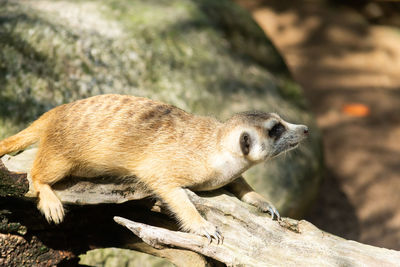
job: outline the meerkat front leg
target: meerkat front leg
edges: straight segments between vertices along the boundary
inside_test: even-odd
[[[246,203],[250,204],[256,207],[263,212],[269,212],[273,220],[276,216],[279,221],[280,219],[280,215],[276,208],[270,203],[262,196],[256,192],[254,190],[245,180],[241,175],[240,177],[235,180],[226,186],[226,188],[242,201]]]
[[[193,204],[188,197],[186,193],[183,189],[179,187],[171,188],[166,188],[165,186],[161,189],[153,189],[157,195],[161,198],[161,200],[167,204],[169,208],[176,216],[182,226],[183,230],[191,232],[197,234],[202,235],[207,237],[210,244],[213,237],[219,243],[223,241],[223,238],[217,227],[203,218],[199,213]]]

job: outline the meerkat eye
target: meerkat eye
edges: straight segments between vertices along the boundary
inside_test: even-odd
[[[278,139],[286,129],[281,123],[279,123],[275,124],[268,132],[268,135],[271,137]]]
[[[248,155],[250,150],[251,140],[250,135],[246,132],[245,132],[241,134],[240,139],[240,145],[242,152],[244,155]]]

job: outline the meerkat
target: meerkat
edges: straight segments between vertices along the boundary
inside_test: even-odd
[[[263,197],[254,191],[244,179],[241,174],[254,165],[267,160],[296,147],[308,134],[308,128],[304,125],[297,125],[286,122],[275,113],[255,112],[238,113],[223,123],[212,117],[192,115],[172,105],[140,97],[113,94],[95,96],[56,107],[45,113],[24,130],[0,142],[0,155],[21,150],[30,145],[39,142],[38,151],[31,170],[32,182],[39,199],[38,208],[49,222],[59,223],[63,221],[64,215],[63,205],[50,186],[56,182],[71,175],[90,177],[107,174],[122,176],[134,176],[151,190],[175,215],[183,230],[205,236],[210,240],[222,241],[222,236],[217,227],[203,218],[189,199],[184,190],[186,188],[196,191],[206,191],[216,189],[224,186],[241,200],[257,207],[262,211],[271,213],[272,218],[280,218],[278,211]]]

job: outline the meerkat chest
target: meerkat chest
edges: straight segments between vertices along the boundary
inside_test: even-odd
[[[191,189],[202,191],[213,190],[224,186],[240,176],[240,175],[250,167],[243,159],[234,157],[229,153],[218,153],[210,157],[209,162],[212,171],[207,177]]]

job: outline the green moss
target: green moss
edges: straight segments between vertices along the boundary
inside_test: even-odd
[[[0,210],[0,232],[3,233],[17,233],[20,235],[25,235],[27,232],[27,230],[26,226],[24,226],[17,222],[9,222],[8,218],[7,217],[8,214],[11,214],[11,212],[7,210]]]
[[[286,99],[292,103],[292,104],[297,106],[298,108],[303,110],[307,110],[307,104],[302,91],[300,85],[287,76],[283,76],[280,81],[279,87],[280,89],[279,91],[281,95],[284,99]]]
[[[80,264],[84,264],[90,266],[100,266],[109,267],[124,266],[161,267],[170,267],[175,266],[166,260],[146,254],[129,250],[124,249],[112,248],[106,249],[98,249],[89,251],[85,254],[80,256]]]
[[[0,197],[10,196],[17,197],[23,197],[28,190],[29,189],[28,182],[25,178],[21,177],[18,178],[14,177],[19,175],[12,175],[14,176],[7,175],[0,170]],[[23,179],[24,181],[21,180]]]
[[[49,248],[45,246],[41,246],[39,249],[40,252],[43,253],[50,251],[49,250]]]

